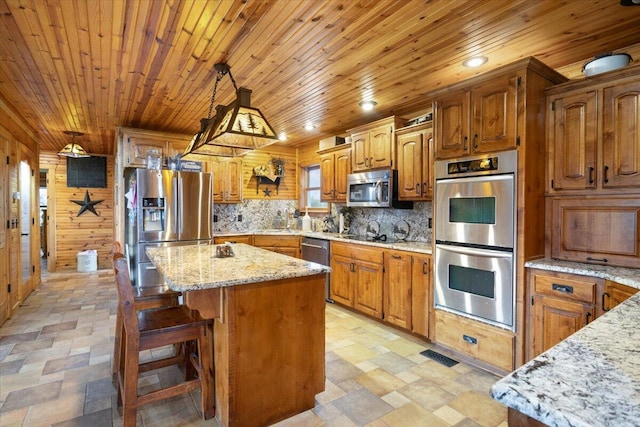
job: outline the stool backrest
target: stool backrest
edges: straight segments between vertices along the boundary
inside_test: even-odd
[[[130,278],[127,260],[121,252],[116,252],[113,257],[114,267],[114,271],[116,276],[116,280],[118,296],[118,309],[122,316],[127,339],[131,343],[138,343],[139,339],[139,328],[134,296],[133,289]]]

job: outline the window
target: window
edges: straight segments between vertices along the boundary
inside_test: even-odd
[[[301,174],[302,178],[300,207],[302,212],[308,205],[310,211],[315,211],[320,212],[329,210],[328,203],[321,201],[321,192],[320,187],[321,183],[320,168],[318,164],[302,167]]]

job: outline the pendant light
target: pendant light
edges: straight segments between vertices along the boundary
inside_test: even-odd
[[[60,156],[71,157],[75,158],[90,157],[90,156],[79,144],[75,143],[75,137],[84,135],[83,133],[75,131],[64,131],[65,134],[71,135],[72,139],[71,143],[69,143],[61,150],[57,154]]]
[[[238,88],[227,63],[219,63],[214,66],[217,73],[216,81],[210,104],[208,117],[200,120],[200,130],[193,138],[183,153],[182,157],[192,154],[199,154],[229,157],[239,156],[256,149],[265,147],[279,141],[278,136],[259,109],[251,107],[250,98],[252,91],[243,87]],[[219,82],[227,73],[230,78],[236,91],[236,100],[227,106],[217,105],[215,117],[211,117]]]

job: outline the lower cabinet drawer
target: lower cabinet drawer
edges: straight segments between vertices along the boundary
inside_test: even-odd
[[[447,347],[462,354],[495,366],[505,371],[512,371],[514,367],[514,350],[515,336],[507,331],[440,310],[436,310],[436,326],[435,339],[436,343]]]

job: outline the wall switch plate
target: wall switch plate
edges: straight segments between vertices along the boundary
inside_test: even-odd
[[[213,217],[213,222],[218,222],[218,218],[217,214],[214,214]]]
[[[237,215],[237,220],[238,222],[242,222],[243,218],[242,214],[238,214],[240,215]]]
[[[428,228],[431,229],[432,227],[432,218],[428,218]]]

